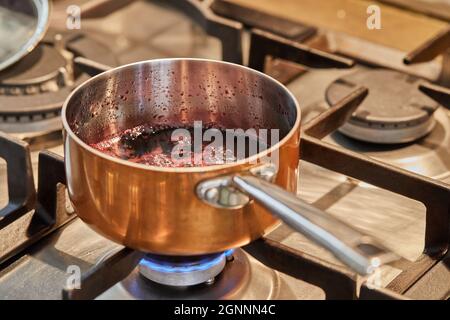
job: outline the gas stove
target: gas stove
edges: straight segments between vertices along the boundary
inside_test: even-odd
[[[117,64],[117,59],[106,46],[82,32],[75,33],[59,32],[51,28],[39,45],[29,54],[12,67],[0,72],[0,130],[24,138],[30,138],[47,134],[61,129],[60,114],[60,109],[65,98],[75,87],[88,79],[87,75],[74,70],[73,59],[78,56],[94,59],[100,62],[113,66]]]
[[[239,5],[233,7],[233,1],[136,1],[104,17],[83,21],[82,30],[63,32],[56,18],[40,45],[12,68],[0,73],[0,132],[0,167],[0,258],[0,299],[449,299],[450,259],[447,253],[450,230],[450,136],[449,89],[445,87],[447,75],[436,71],[437,61],[410,67],[354,54],[355,39],[312,25],[308,25]],[[246,62],[250,67],[266,72],[287,85],[301,103],[303,125],[298,196],[381,241],[387,247],[402,257],[400,261],[382,267],[372,276],[363,278],[355,274],[324,249],[282,224],[262,238],[242,248],[203,256],[183,257],[146,254],[120,246],[100,236],[77,218],[66,195],[59,115],[61,104],[73,88],[87,79],[97,63],[112,66],[136,61],[171,56],[190,56],[225,60],[237,63]],[[339,50],[332,50],[330,40],[340,38]],[[382,51],[377,43],[377,53],[391,55],[393,50]],[[65,2],[55,1],[55,8],[65,8]]]

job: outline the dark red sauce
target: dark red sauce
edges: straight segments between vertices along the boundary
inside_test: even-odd
[[[172,132],[178,128],[159,129],[149,126],[139,126],[108,137],[99,142],[89,145],[92,147],[111,156],[137,163],[162,167],[182,167],[205,166],[221,164],[250,156],[256,153],[254,148],[249,148],[250,141],[255,142],[255,140],[246,136],[244,156],[237,152],[236,148],[227,149],[226,147],[222,146],[217,147],[211,145],[211,141],[201,141],[201,150],[195,150],[193,145],[194,141],[194,132],[193,128],[186,128],[190,135],[184,136],[178,136],[176,140],[172,138]],[[226,139],[224,130],[220,130],[223,136],[224,146]]]

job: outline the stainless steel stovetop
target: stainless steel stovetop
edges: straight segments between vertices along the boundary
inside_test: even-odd
[[[385,245],[408,261],[414,261],[421,257],[425,243],[425,208],[422,203],[326,169],[302,160],[299,165],[299,197],[310,202],[380,240]],[[207,36],[184,15],[160,2],[138,1],[104,18],[83,22],[82,31],[108,46],[120,64],[147,59],[174,56],[189,56],[221,59],[220,44],[216,39]],[[78,266],[82,274],[87,273],[123,248],[96,234],[79,220],[75,218],[0,266],[0,299],[61,299],[61,289],[66,287],[71,275],[70,266]],[[242,249],[238,249],[234,254],[234,260],[227,263],[224,271],[213,284],[190,290],[173,291],[141,279],[136,270],[122,281],[100,295],[98,299],[185,298],[209,299],[214,298],[257,299],[321,299],[330,298],[320,285],[320,281],[309,281],[308,277],[300,279],[273,269]],[[325,141],[375,158],[398,167],[439,180],[450,185],[450,113],[442,107],[434,114],[437,124],[430,134],[416,142],[392,146],[383,146],[358,142],[339,133],[334,133],[326,137]],[[352,69],[308,69],[289,83],[288,87],[300,101],[303,109],[303,123],[308,121],[329,108],[325,98],[325,91],[333,81],[357,70],[371,67],[358,65]],[[330,254],[283,224],[266,236],[269,241],[273,241],[342,272],[351,278],[358,279]],[[415,298],[447,299],[449,292],[440,279],[449,276],[448,264],[436,264],[433,277],[430,272],[404,292],[404,297]],[[50,134],[43,137],[29,138],[35,181],[38,168],[38,152],[44,149],[63,155],[60,134]],[[402,271],[401,265],[393,266],[384,266],[373,280],[380,287],[387,287]],[[0,208],[7,204],[6,163],[0,159]],[[60,22],[56,19],[52,22],[57,27]],[[436,289],[429,289],[435,283]]]

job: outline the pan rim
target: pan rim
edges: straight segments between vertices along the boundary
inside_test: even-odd
[[[61,117],[64,130],[71,139],[88,152],[103,159],[125,166],[148,171],[153,171],[169,173],[183,173],[194,172],[196,173],[218,171],[233,168],[247,164],[259,162],[257,160],[265,157],[278,149],[290,140],[297,131],[300,126],[301,116],[301,110],[298,101],[293,94],[287,87],[277,80],[264,73],[245,66],[229,62],[211,59],[195,58],[163,58],[159,59],[144,60],[116,67],[101,73],[87,80],[74,89],[66,99],[61,110]],[[221,164],[205,166],[185,167],[162,167],[136,163],[108,155],[90,146],[78,137],[69,126],[66,115],[69,103],[74,95],[97,79],[132,66],[150,63],[164,62],[165,61],[196,61],[222,64],[243,69],[263,77],[277,85],[281,88],[294,103],[296,111],[296,118],[294,124],[286,135],[279,142],[267,149],[254,155],[232,163]]]

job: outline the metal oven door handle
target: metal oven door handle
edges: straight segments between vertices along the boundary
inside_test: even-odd
[[[250,174],[243,174],[221,177],[200,183],[197,187],[197,196],[202,200],[215,207],[234,209],[242,207],[252,199],[256,201],[296,231],[306,236],[331,252],[341,261],[361,275],[367,275],[373,273],[376,268],[399,258],[396,254],[391,252],[378,243],[371,237],[362,233],[349,225],[312,205],[300,199],[293,194],[270,182],[274,175],[262,176],[260,172],[267,172],[267,170],[256,171],[252,170]]]

